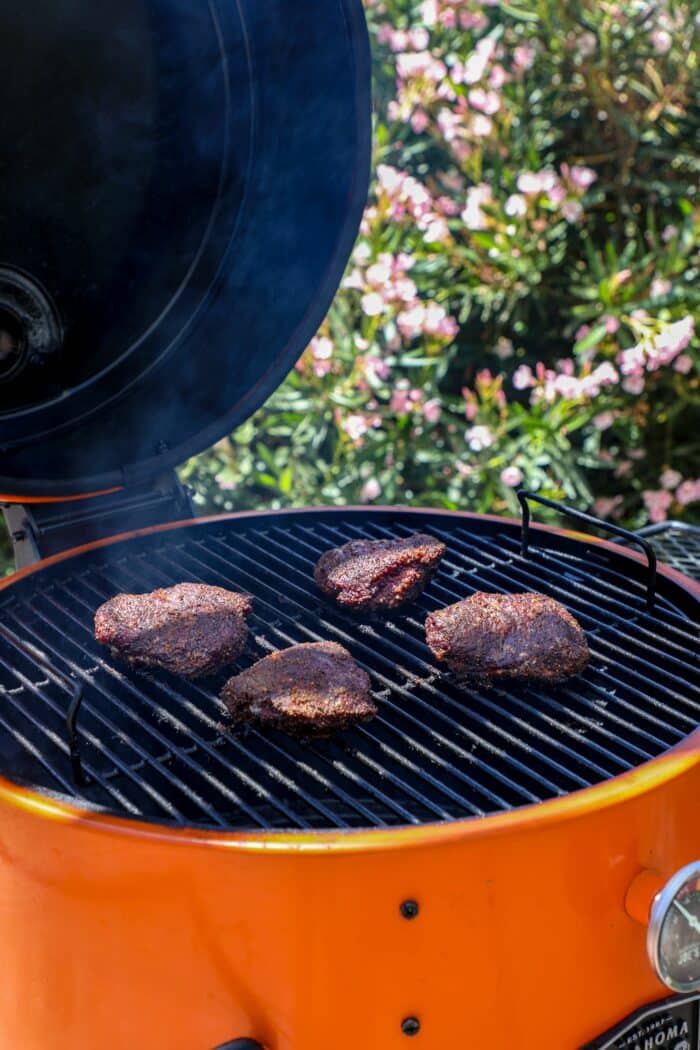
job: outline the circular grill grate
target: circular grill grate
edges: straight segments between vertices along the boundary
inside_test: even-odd
[[[644,567],[611,549],[537,530],[527,559],[519,554],[519,530],[515,524],[434,512],[319,511],[222,520],[153,533],[69,558],[12,583],[0,596],[0,614],[5,625],[83,683],[85,697],[79,720],[81,748],[89,784],[79,791],[73,784],[65,731],[66,694],[58,681],[0,638],[0,773],[10,779],[79,803],[137,819],[216,828],[252,829],[381,827],[453,820],[511,809],[583,789],[637,766],[677,744],[700,724],[700,705],[695,602],[681,587],[661,578],[656,610],[645,611]],[[115,662],[92,638],[94,608],[120,590],[145,591],[186,579],[249,591],[256,599],[249,650],[229,674],[267,653],[300,642],[328,638],[341,642],[370,673],[380,713],[375,721],[327,740],[299,742],[279,732],[228,731],[217,692],[226,676],[191,684],[161,673],[139,673]],[[582,677],[560,686],[515,685],[464,690],[437,668],[424,642],[423,623],[427,613],[477,591],[543,591],[563,602],[579,619],[588,634],[593,660]],[[437,576],[419,602],[382,618],[365,618],[336,609],[316,592],[311,573],[321,552],[355,537],[403,536],[421,528],[445,540],[449,551]]]

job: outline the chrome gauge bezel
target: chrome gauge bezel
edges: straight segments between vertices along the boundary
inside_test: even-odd
[[[653,970],[665,986],[678,993],[691,993],[700,990],[700,978],[692,982],[681,982],[676,980],[668,973],[661,954],[661,935],[664,923],[675,898],[686,883],[695,879],[700,880],[700,859],[685,866],[674,874],[652,900],[646,943],[648,954]]]

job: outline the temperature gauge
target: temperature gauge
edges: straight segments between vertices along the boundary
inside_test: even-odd
[[[676,992],[687,993],[700,989],[700,861],[691,864],[678,871],[657,894],[652,903],[647,938],[647,949],[652,966],[662,982]]]

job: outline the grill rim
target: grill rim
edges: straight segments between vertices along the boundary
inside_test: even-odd
[[[101,813],[22,786],[0,775],[0,801],[41,816],[89,826],[113,834],[137,835],[164,842],[221,847],[248,852],[326,853],[363,851],[375,852],[462,840],[466,836],[510,833],[526,827],[528,831],[622,804],[653,791],[700,764],[700,726],[680,742],[659,755],[595,785],[574,790],[565,795],[482,816],[386,828],[221,831],[190,826],[179,828],[166,823]],[[519,527],[517,518],[427,507],[381,506],[321,506],[238,512],[183,520],[134,530],[66,550],[0,580],[0,593],[26,577],[58,563],[121,542],[158,533],[236,520],[296,516],[358,512],[371,518],[382,513],[423,516],[427,514],[448,520],[485,521]],[[532,522],[531,530],[597,546],[646,566],[644,556],[612,542],[577,531]],[[700,584],[664,563],[659,563],[658,574],[679,586],[694,600],[700,602]]]

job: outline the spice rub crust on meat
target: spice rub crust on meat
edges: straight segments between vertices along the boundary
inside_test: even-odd
[[[435,573],[446,550],[445,545],[430,535],[417,533],[406,538],[397,540],[353,540],[322,555],[315,569],[315,581],[320,590],[343,606],[361,610],[393,609],[420,596]]]
[[[371,696],[369,675],[356,664],[348,651],[338,644],[328,641],[297,645],[269,655],[227,682],[220,694],[236,723],[256,723],[299,735],[325,735],[371,719],[378,713]]]
[[[175,586],[143,594],[118,594],[98,608],[95,615],[95,636],[98,642],[110,647],[113,655],[136,665],[161,668],[174,674],[192,678],[212,673],[235,660],[245,649],[248,633],[246,617],[253,610],[251,597],[218,587],[192,583],[182,583]]]
[[[538,593],[524,593],[508,595],[478,592],[464,600],[430,614],[426,621],[426,640],[437,659],[445,662],[458,678],[483,680],[514,678],[557,682],[580,673],[589,661],[589,650],[585,634],[579,623],[567,609],[554,599]]]

